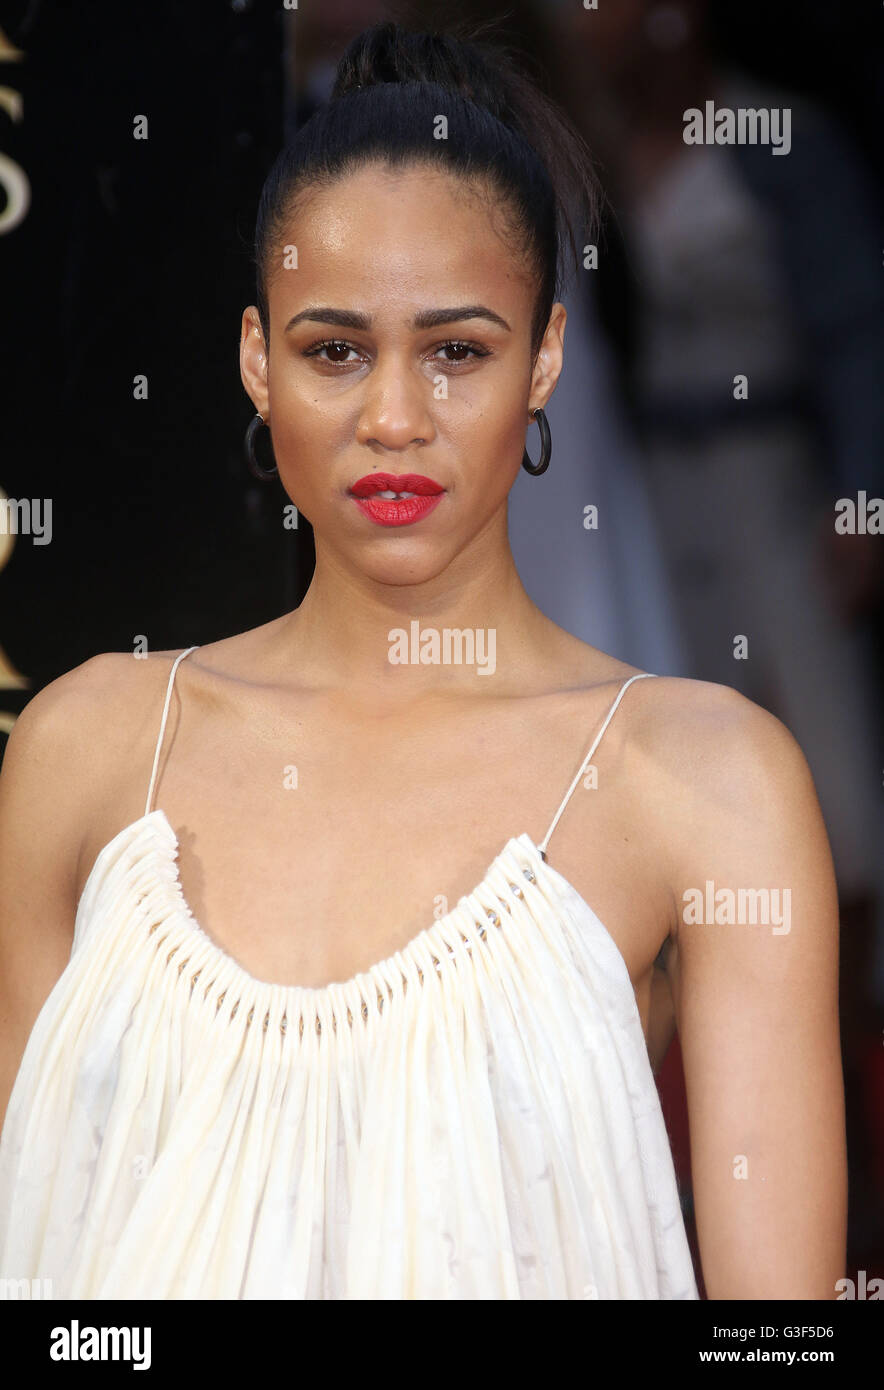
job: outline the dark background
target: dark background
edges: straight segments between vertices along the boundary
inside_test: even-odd
[[[2,77],[24,94],[24,120],[4,130],[4,148],[27,170],[34,197],[27,219],[4,241],[4,441],[1,485],[10,497],[52,496],[53,542],[41,548],[20,537],[3,577],[0,643],[33,690],[100,650],[128,650],[141,632],[159,649],[208,642],[267,620],[294,603],[301,535],[283,534],[275,518],[282,491],[263,489],[243,468],[242,437],[253,411],[239,379],[238,352],[241,310],[254,300],[250,239],[261,185],[280,143],[282,124],[281,12],[269,6],[238,14],[221,5],[38,6],[27,35],[6,29],[28,53],[24,62],[5,65]],[[132,113],[149,116],[149,140],[132,140]],[[133,400],[133,377],[147,375],[149,399]]]

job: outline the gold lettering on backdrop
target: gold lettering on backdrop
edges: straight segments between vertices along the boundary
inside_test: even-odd
[[[5,62],[22,61],[25,56],[24,52],[16,47],[8,38],[0,26],[0,61]]]
[[[27,214],[31,203],[31,186],[27,175],[18,163],[5,154],[0,153],[0,185],[5,191],[6,199],[5,206],[0,213],[0,234],[7,234],[22,222]],[[5,85],[0,85],[0,113],[5,113],[14,124],[22,121],[23,105],[21,95],[18,91]],[[0,27],[0,63],[21,62],[25,57],[24,52],[11,43]]]
[[[23,169],[7,156],[0,154],[0,181],[6,192],[6,206],[0,213],[0,234],[8,233],[25,218],[30,204],[30,183]],[[26,689],[31,683],[17,671],[0,645],[0,691]],[[7,86],[0,86],[0,110],[5,111],[14,123],[22,119],[23,105],[20,93]],[[25,54],[12,43],[0,27],[0,63],[24,61]],[[11,527],[0,528],[0,572],[10,559],[15,542],[15,533]],[[13,712],[0,708],[0,733],[9,734],[17,717]],[[0,487],[0,508],[5,508],[8,497]]]
[[[0,691],[29,688],[30,682],[16,670],[0,645]],[[0,528],[0,572],[10,559],[15,542],[15,533],[11,527]],[[9,734],[17,716],[10,711],[0,709],[0,734]],[[8,499],[4,491],[0,487],[0,509],[5,508]]]

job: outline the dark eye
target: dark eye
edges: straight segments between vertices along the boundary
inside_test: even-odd
[[[326,340],[315,344],[304,352],[304,356],[310,357],[319,355],[327,350],[330,351],[343,350],[344,352],[357,351],[352,345],[341,340]],[[323,359],[335,365],[343,365],[344,361],[340,358],[328,357]]]
[[[441,345],[437,351],[445,351],[452,349],[466,354],[470,354],[475,358],[483,357],[488,355],[488,350],[482,348],[475,344],[459,340],[451,340]],[[457,365],[470,361],[470,356],[465,355],[458,357],[446,359],[450,365]]]

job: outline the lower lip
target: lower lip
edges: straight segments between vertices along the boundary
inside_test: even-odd
[[[400,526],[412,524],[430,514],[442,499],[444,492],[430,495],[416,495],[410,498],[396,499],[386,499],[375,495],[364,497],[354,497],[357,506],[364,515],[377,524],[385,526]]]

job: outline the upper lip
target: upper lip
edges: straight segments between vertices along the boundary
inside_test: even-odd
[[[441,485],[426,476],[415,474],[399,475],[378,472],[363,476],[349,488],[350,493],[359,497],[364,497],[380,491],[410,492],[420,495],[431,495],[440,493],[445,490]]]

